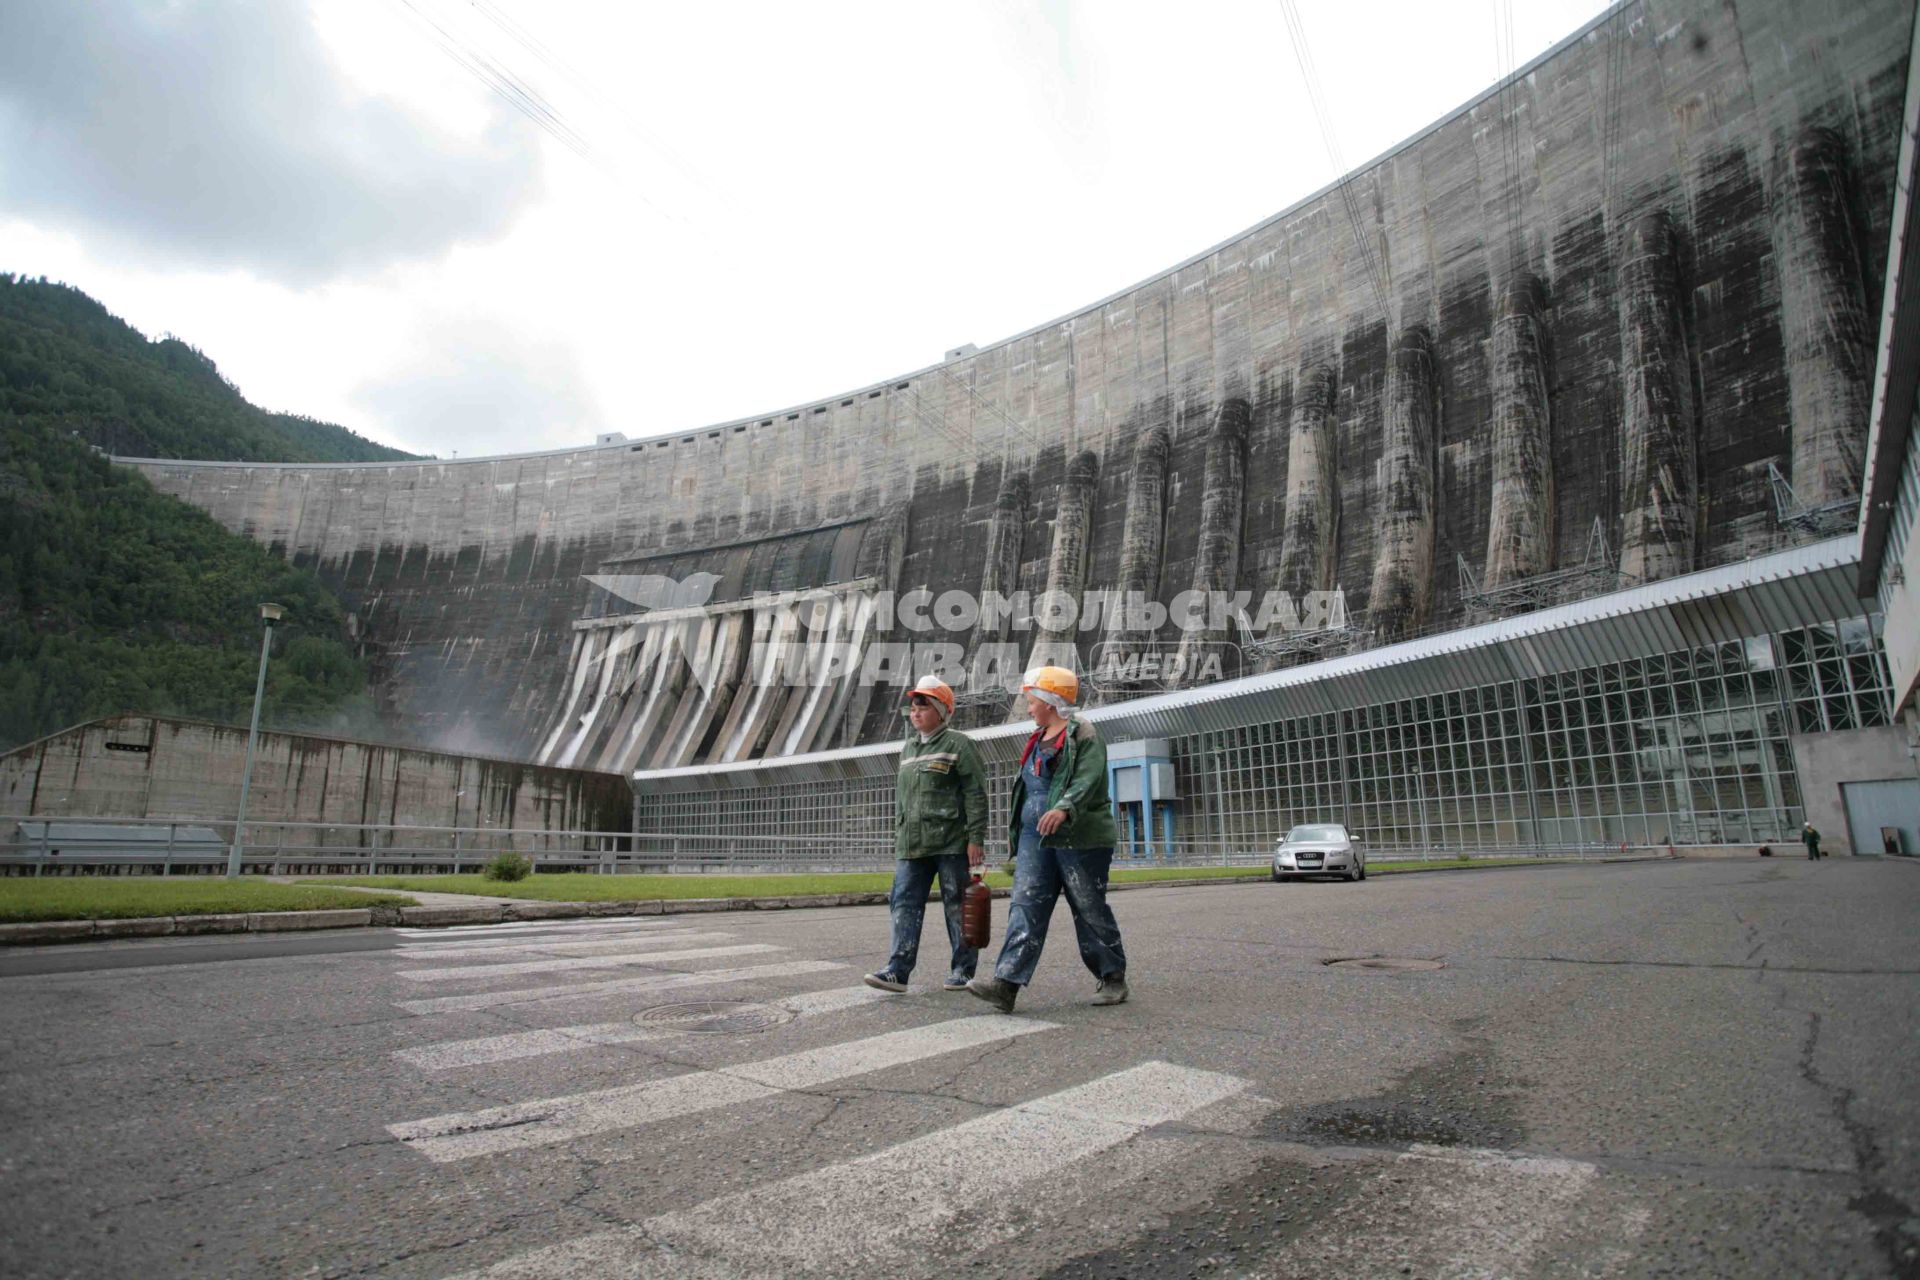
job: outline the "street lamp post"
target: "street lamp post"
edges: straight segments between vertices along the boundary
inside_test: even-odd
[[[234,836],[228,863],[227,879],[235,879],[240,875],[245,821],[270,648],[274,625],[284,616],[284,607],[275,603],[261,603],[259,608],[263,626],[263,637]]]

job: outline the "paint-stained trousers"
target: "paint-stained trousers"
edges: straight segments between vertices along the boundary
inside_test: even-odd
[[[898,859],[890,901],[893,949],[887,968],[904,982],[916,965],[928,896],[937,872],[939,879],[944,918],[951,949],[950,975],[965,978],[974,977],[978,952],[963,942],[961,927],[962,892],[972,879],[965,854],[954,854],[935,857]]]
[[[1023,835],[1017,858],[1005,940],[994,971],[998,978],[1024,987],[1031,981],[1046,941],[1050,920],[1059,897],[1064,893],[1071,913],[1082,960],[1097,979],[1124,979],[1127,965],[1119,929],[1105,898],[1113,849],[1070,849],[1042,846],[1031,829]]]

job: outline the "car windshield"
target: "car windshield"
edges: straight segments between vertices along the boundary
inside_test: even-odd
[[[1346,839],[1345,829],[1338,825],[1303,825],[1292,828],[1287,837],[1288,842],[1317,841],[1337,841]]]

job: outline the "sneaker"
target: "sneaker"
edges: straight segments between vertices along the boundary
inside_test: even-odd
[[[907,989],[907,981],[888,969],[865,975],[863,981],[867,986],[892,993],[904,993]]]
[[[1127,1001],[1129,990],[1124,978],[1100,979],[1092,1004],[1096,1006],[1116,1005]]]
[[[1000,1013],[1011,1014],[1020,989],[1018,985],[994,977],[976,978],[966,982],[965,989],[970,993],[994,1006]]]
[[[943,990],[951,992],[966,990],[971,979],[969,975],[957,971],[950,974],[943,982]]]

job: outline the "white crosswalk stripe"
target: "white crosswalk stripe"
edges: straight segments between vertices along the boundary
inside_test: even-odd
[[[753,1149],[752,1130],[784,1114],[782,1096],[825,1089],[860,1095],[862,1077],[1065,1028],[1029,1017],[962,1016],[942,998],[906,999],[859,985],[792,991],[819,973],[846,975],[847,964],[803,959],[582,981],[595,970],[782,952],[782,946],[737,941],[708,922],[619,920],[477,935],[409,937],[395,953],[396,974],[414,983],[529,978],[546,984],[397,1002],[420,1016],[530,1009],[495,1020],[494,1034],[422,1044],[393,1052],[395,1060],[427,1074],[467,1068],[485,1098],[555,1095],[387,1124],[390,1135],[435,1167],[498,1159],[516,1179],[514,1161],[585,1139],[595,1162],[667,1149],[667,1163],[735,1149],[729,1132]],[[1241,1133],[1246,1116],[1275,1106],[1252,1097],[1250,1080],[1152,1060],[926,1133],[910,1109],[863,1101],[827,1163],[785,1151],[759,1186],[735,1176],[704,1182],[713,1198],[604,1230],[605,1217],[572,1240],[541,1230],[536,1246],[455,1280],[582,1277],[884,1276],[902,1280],[948,1273],[1087,1207],[1075,1195],[1102,1196],[1101,1176],[1166,1178],[1170,1160],[1187,1176],[1210,1176],[1192,1141],[1145,1137],[1161,1125],[1182,1124],[1181,1133]],[[1604,1272],[1630,1271],[1650,1215],[1596,1203],[1599,1169],[1581,1161],[1519,1153],[1416,1145],[1375,1165],[1366,1226],[1281,1233],[1243,1258],[1259,1274],[1330,1274],[1355,1250],[1433,1275],[1525,1274],[1569,1239],[1585,1240]],[[788,1053],[750,1049],[739,1022],[708,1041],[702,1060],[726,1064],[693,1071],[674,1061],[703,1030],[698,1022],[636,1021],[631,1010],[655,995],[727,987],[803,1019],[864,1009],[865,1030],[913,1025]],[[531,1027],[552,1004],[597,999],[593,1022]],[[1011,1220],[991,1211],[1028,1184],[1074,1192],[1019,1200],[1027,1210]],[[678,1047],[568,1061],[565,1054],[679,1040]],[[862,1142],[873,1115],[907,1130]],[[1046,1059],[1050,1071],[1072,1072],[1072,1051]],[[670,1125],[643,1142],[609,1136]],[[554,1059],[518,1076],[510,1063]],[[726,1060],[740,1051],[771,1054],[742,1064]],[[893,1074],[869,1083],[877,1096],[893,1087]],[[554,1085],[576,1068],[591,1080]],[[759,1043],[777,1042],[785,1029],[774,1025]],[[681,1193],[656,1209],[698,1198]]]
[[[951,1224],[967,1207],[991,1203],[1022,1183],[1033,1182],[1244,1090],[1248,1083],[1231,1076],[1150,1062],[1057,1093],[914,1139],[879,1152],[705,1202],[687,1211],[659,1215],[626,1229],[597,1233],[522,1254],[457,1280],[593,1276],[599,1277],[889,1274],[930,1232]]]
[[[493,937],[469,935],[441,938],[410,938],[401,940],[395,950],[403,954],[456,954],[470,951],[476,954],[487,952],[509,952],[513,949],[610,941],[638,937],[694,932],[693,926],[683,923],[624,926],[616,929],[573,930],[547,930],[509,934]]]
[[[542,932],[581,932],[602,929],[619,929],[663,925],[669,922],[659,917],[611,917],[605,918],[545,921],[522,921],[434,927],[398,927],[393,931],[396,936],[407,939],[444,939],[502,936],[513,933]]]
[[[668,1026],[646,1026],[631,1020],[552,1028],[433,1044],[397,1051],[393,1056],[423,1070],[441,1070],[591,1049],[598,1046],[631,1044],[676,1038],[687,1034],[685,1030]],[[862,985],[803,994],[779,1000],[776,1004],[800,1017],[836,1012],[895,998],[888,994]]]
[[[682,929],[621,936],[612,939],[540,941],[520,944],[494,944],[468,947],[414,948],[404,947],[399,950],[403,958],[411,960],[485,959],[500,957],[503,964],[516,956],[551,956],[555,957],[616,954],[672,945],[692,945],[731,939],[735,934],[715,931],[697,932]]]
[[[750,943],[663,951],[638,955],[568,958],[497,964],[466,965],[414,970],[400,970],[397,976],[417,982],[475,979],[485,980],[528,974],[667,963],[699,959],[777,952],[784,949],[771,944]]]
[[[959,1019],[712,1070],[702,1070],[662,1080],[469,1112],[459,1112],[388,1126],[393,1135],[438,1163],[566,1141],[591,1134],[634,1128],[659,1121],[763,1099],[958,1051],[1053,1029],[1055,1024],[1026,1018],[986,1015]]]
[[[685,988],[748,982],[761,986],[785,978],[847,969],[847,965],[839,962],[803,960],[681,973],[653,975],[555,987],[519,988],[396,1002],[407,1013],[426,1015],[447,1012],[469,1012],[509,1006],[673,990]]]

